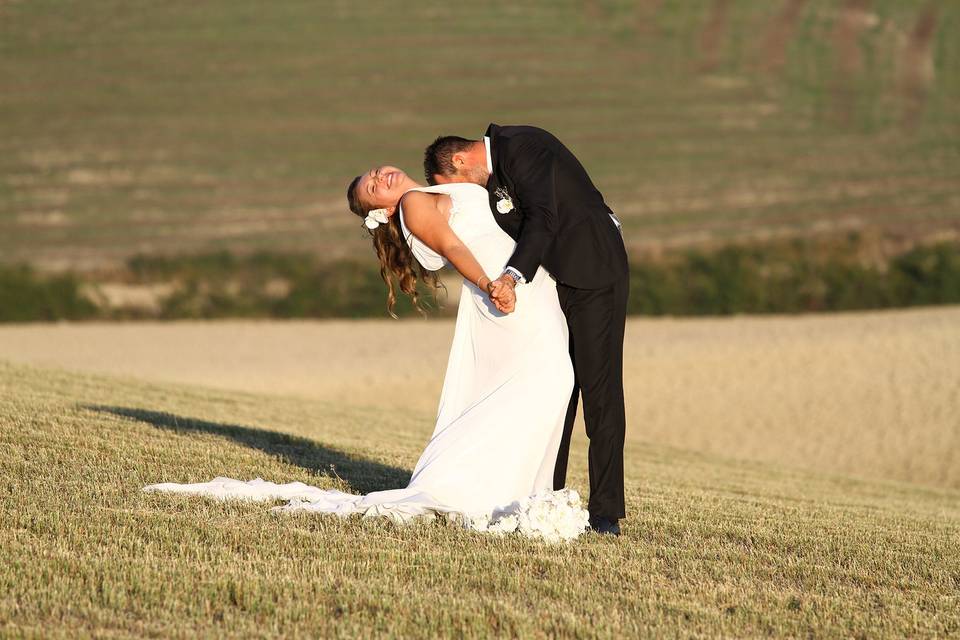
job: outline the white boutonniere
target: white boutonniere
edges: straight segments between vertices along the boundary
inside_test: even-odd
[[[500,187],[495,192],[495,194],[499,199],[496,205],[497,211],[501,214],[508,213],[514,209],[514,204],[506,188]]]
[[[381,224],[385,224],[389,221],[387,216],[388,210],[384,208],[370,210],[364,220],[364,224],[368,229],[372,230],[376,229]]]

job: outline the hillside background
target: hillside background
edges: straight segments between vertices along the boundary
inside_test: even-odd
[[[747,270],[754,274],[773,257],[789,254],[793,263],[836,263],[884,272],[892,259],[920,246],[948,246],[945,270],[960,272],[960,46],[957,3],[892,0],[752,0],[433,3],[411,2],[256,2],[215,0],[203,3],[3,2],[0,12],[0,264],[75,275],[83,298],[122,317],[142,315],[325,315],[309,305],[287,304],[286,311],[223,309],[185,286],[225,296],[272,289],[272,299],[287,297],[303,275],[262,266],[293,255],[316,284],[331,263],[360,264],[366,275],[344,287],[384,311],[368,238],[345,206],[344,190],[351,177],[377,163],[393,162],[419,178],[423,147],[439,134],[480,136],[488,123],[534,123],[554,131],[578,154],[625,225],[628,246],[638,265],[672,264],[692,251],[708,260],[720,246],[761,248]],[[248,267],[253,276],[228,283],[210,271],[242,272],[236,261],[267,252],[270,257]],[[948,293],[922,303],[959,301],[960,287],[951,279]],[[194,262],[158,268],[148,260],[184,256]],[[918,303],[890,293],[889,303],[859,303],[860,308]],[[16,272],[7,279],[36,286],[44,277]],[[796,304],[809,309],[847,307],[821,300]],[[176,291],[189,299],[171,306],[167,299]],[[369,310],[345,309],[331,315],[365,315]],[[685,312],[668,300],[664,312]],[[703,312],[725,312],[715,303]]]

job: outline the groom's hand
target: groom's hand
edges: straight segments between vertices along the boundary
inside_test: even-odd
[[[508,314],[514,311],[516,302],[515,285],[515,281],[508,275],[504,274],[499,278],[491,282],[489,286],[488,293],[491,300],[499,311]]]

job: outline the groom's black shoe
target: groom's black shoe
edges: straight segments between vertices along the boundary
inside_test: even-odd
[[[603,534],[615,536],[621,536],[621,531],[617,519],[611,520],[601,516],[590,516],[590,526],[592,530],[600,534]]]

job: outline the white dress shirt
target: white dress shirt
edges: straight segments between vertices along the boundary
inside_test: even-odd
[[[489,136],[485,136],[483,137],[485,148],[487,169],[489,174],[493,174],[493,169],[491,147],[491,141]],[[505,273],[513,274],[516,278],[518,282],[522,284],[527,282],[524,275],[518,270],[511,266],[507,266],[504,272]]]

